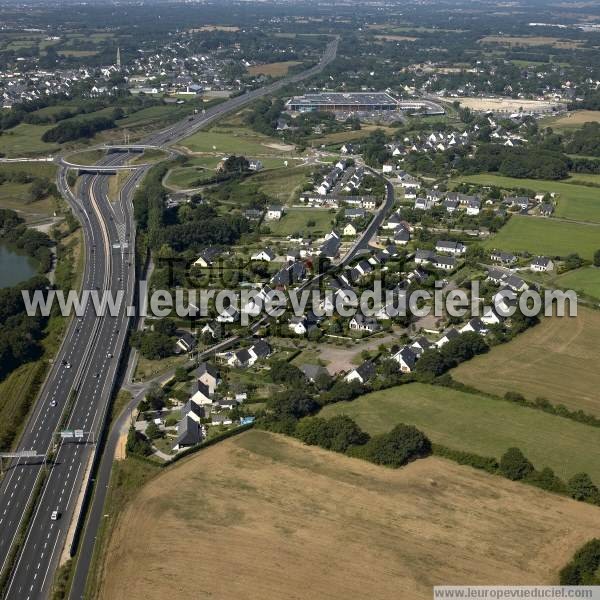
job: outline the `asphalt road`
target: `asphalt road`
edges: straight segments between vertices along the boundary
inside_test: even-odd
[[[20,440],[17,450],[33,450],[45,456],[53,446],[59,426],[69,430],[81,429],[86,433],[83,442],[65,441],[59,444],[45,481],[7,587],[6,597],[26,600],[47,598],[81,488],[89,475],[86,468],[96,447],[94,443],[103,427],[124,343],[129,318],[126,312],[135,282],[133,262],[128,251],[114,245],[133,240],[132,197],[137,183],[144,173],[144,168],[137,171],[125,185],[118,203],[113,206],[108,199],[108,176],[100,174],[82,175],[79,197],[75,197],[68,188],[65,169],[60,168],[57,183],[61,192],[71,205],[83,228],[85,239],[85,265],[83,289],[123,290],[127,299],[117,316],[97,316],[90,305],[80,319],[73,319]],[[7,567],[10,550],[17,537],[43,465],[39,460],[21,459],[14,461],[0,485],[0,554],[2,571]],[[141,143],[150,145],[169,146],[229,112],[285,86],[316,74],[335,58],[337,43],[336,39],[328,45],[320,62],[309,70],[232,99],[150,136]],[[110,154],[99,163],[102,167],[123,164],[128,158],[127,153]],[[94,544],[82,544],[79,561],[89,562]],[[97,487],[107,486],[110,468],[99,469]],[[89,519],[84,537],[94,533],[98,523]],[[62,517],[52,521],[50,515],[56,509]],[[83,591],[74,589],[75,594]]]

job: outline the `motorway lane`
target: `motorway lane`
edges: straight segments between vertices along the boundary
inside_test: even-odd
[[[46,454],[69,398],[70,391],[81,376],[82,358],[88,345],[94,325],[90,307],[79,320],[75,318],[70,326],[65,340],[56,358],[32,415],[18,446],[17,450],[34,450],[39,454]],[[0,515],[0,526],[2,530],[0,541],[0,553],[3,567],[11,544],[16,534],[41,467],[40,461],[32,459],[21,459],[15,461],[0,485],[0,495],[2,511]],[[97,229],[93,225],[85,230],[89,233],[86,243],[86,263],[90,266],[84,277],[84,287],[93,288],[104,270],[103,259],[92,260],[93,247],[97,242]],[[63,361],[71,364],[71,369],[63,365]],[[51,406],[56,401],[56,406]]]
[[[78,497],[86,466],[94,448],[93,444],[64,442],[60,447],[54,464],[51,469],[19,559],[8,588],[8,596],[27,599],[45,597],[52,579],[47,575],[53,572],[63,546],[69,523],[67,516],[71,514]],[[114,373],[110,373],[110,364],[118,362],[109,353],[114,356],[119,328],[124,316],[125,306],[122,306],[118,317],[105,316],[97,319],[98,329],[93,336],[94,352],[89,356],[86,375],[78,391],[78,397],[66,429],[81,429],[97,433],[111,392]],[[112,248],[112,244],[119,239],[119,233],[107,195],[107,176],[95,176],[89,188],[89,195],[105,226],[101,233],[105,250],[106,278],[101,289],[124,290],[130,256]],[[66,516],[63,520],[50,521],[50,513],[57,509]]]

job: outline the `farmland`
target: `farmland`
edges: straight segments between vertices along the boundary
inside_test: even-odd
[[[58,145],[51,143],[46,143],[41,140],[42,135],[53,126],[51,125],[37,125],[22,123],[9,130],[4,132],[0,139],[0,144],[3,152],[8,158],[24,156],[48,155],[60,149]]]
[[[472,394],[437,386],[414,383],[365,395],[351,402],[331,404],[320,412],[324,417],[346,413],[372,434],[388,431],[401,422],[415,425],[426,433],[432,441],[457,449],[498,458],[511,446],[518,446],[538,468],[549,466],[565,479],[580,471],[587,471],[596,481],[600,482],[600,465],[595,458],[600,440],[600,429],[581,424],[537,410],[476,394]],[[488,362],[486,374],[492,368]],[[478,383],[483,378],[480,373]]]
[[[589,266],[578,269],[569,271],[555,278],[552,282],[554,286],[565,290],[570,289],[582,294],[595,298],[600,299],[600,268]]]
[[[596,122],[600,121],[600,111],[584,110],[578,110],[556,117],[550,117],[542,121],[541,124],[546,127],[551,127],[556,130],[566,130],[580,127],[587,122]]]
[[[300,598],[335,600],[356,596],[356,591],[367,589],[373,598],[430,599],[432,585],[446,583],[494,584],[501,572],[503,583],[534,584],[555,582],[557,571],[597,528],[597,509],[435,458],[425,459],[395,471],[300,444],[294,440],[253,430],[213,446],[151,479],[120,512],[100,573],[97,598],[154,600],[175,594],[179,597],[213,597],[222,600]],[[224,560],[198,560],[208,556],[228,557]],[[464,509],[476,499],[476,509]]]
[[[520,335],[510,343],[493,348],[487,355],[475,358],[459,366],[453,373],[455,379],[491,393],[503,394],[507,391],[519,392],[531,400],[541,396],[556,404],[561,403],[573,410],[579,409],[600,416],[600,399],[596,391],[600,385],[600,374],[596,368],[597,344],[600,334],[600,313],[580,307],[577,318],[545,318],[542,323]]]
[[[585,259],[591,259],[594,253],[600,246],[600,227],[595,224],[582,224],[523,216],[513,216],[509,221],[497,234],[486,241],[485,246],[490,249],[496,248],[508,251],[520,252],[527,251],[533,254],[556,256],[565,256],[576,251]]]
[[[593,175],[575,174],[568,180],[559,182],[529,179],[522,179],[500,176],[492,174],[483,174],[461,177],[460,181],[484,185],[492,185],[508,190],[512,189],[525,188],[537,193],[559,193],[555,216],[572,220],[600,223],[600,189],[584,185],[577,185],[577,181],[595,184],[600,183],[600,177]]]
[[[568,49],[575,49],[583,43],[579,41],[564,39],[555,37],[537,36],[499,36],[489,35],[480,39],[478,43],[485,44],[495,44],[513,47],[519,47],[550,46],[555,48]]]
[[[526,111],[539,112],[549,109],[557,103],[535,100],[515,99],[504,97],[491,97],[487,98],[481,97],[475,98],[460,98],[460,105],[475,111],[491,111],[516,112],[522,109]]]
[[[293,201],[301,191],[301,188],[307,183],[309,174],[314,170],[312,166],[294,168],[290,167],[259,172],[248,179],[242,184],[242,189],[247,185],[256,185],[259,191],[280,202],[285,203]]]
[[[252,75],[263,75],[275,77],[281,77],[286,75],[291,67],[301,64],[299,61],[281,61],[283,62],[278,62],[256,65],[248,67],[247,71]]]

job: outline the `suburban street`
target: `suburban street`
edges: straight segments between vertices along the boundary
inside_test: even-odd
[[[44,457],[55,450],[54,459],[45,467],[43,459],[21,458],[14,460],[0,484],[0,544],[1,570],[12,569],[4,597],[28,600],[47,597],[64,546],[69,543],[68,535],[84,488],[91,475],[90,468],[98,440],[103,430],[123,351],[130,317],[126,309],[132,302],[135,280],[135,267],[133,258],[134,228],[131,201],[136,187],[146,171],[142,166],[129,177],[116,203],[108,199],[108,169],[124,165],[131,156],[125,149],[108,155],[98,164],[98,173],[91,167],[86,167],[76,196],[67,184],[67,167],[61,165],[56,184],[82,224],[85,238],[85,267],[82,289],[123,291],[125,299],[117,316],[97,316],[90,304],[81,318],[73,317],[65,337],[23,433],[17,451],[33,451]],[[309,70],[234,98],[149,136],[140,144],[167,147],[224,115],[260,97],[270,94],[284,86],[309,77],[320,71],[336,56],[337,39],[328,45],[320,62]],[[62,430],[83,432],[83,437],[60,439],[56,434]],[[110,468],[99,472],[103,479],[96,482],[96,487],[107,486]],[[81,555],[89,562],[93,546],[83,545]],[[30,506],[37,499],[29,525],[24,522]],[[15,556],[13,545],[24,532],[24,540]],[[90,521],[85,532],[94,532],[94,523]],[[60,512],[58,520],[51,520],[52,511]]]

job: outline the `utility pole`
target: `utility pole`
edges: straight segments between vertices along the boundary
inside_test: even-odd
[[[120,47],[117,48],[116,65],[117,69],[121,70],[121,60]]]

